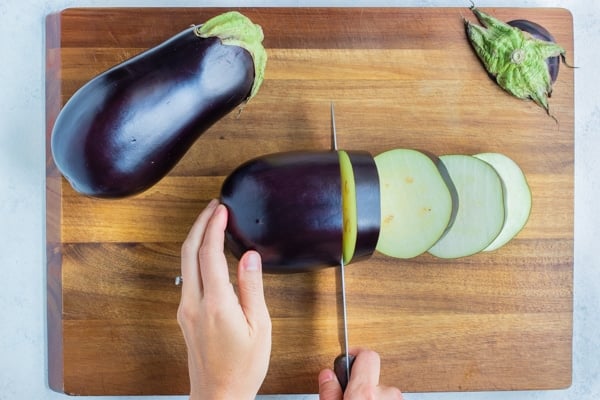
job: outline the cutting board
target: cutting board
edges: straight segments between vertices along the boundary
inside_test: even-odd
[[[573,288],[573,71],[562,66],[550,104],[556,121],[531,102],[518,100],[506,94],[486,75],[465,38],[463,18],[475,20],[468,8],[249,8],[241,10],[264,29],[269,61],[262,91],[240,112],[231,113],[206,132],[167,177],[147,192],[124,200],[98,200],[76,194],[56,170],[49,149],[49,136],[57,113],[78,87],[103,70],[225,10],[211,8],[71,9],[47,16],[47,78],[47,183],[48,353],[50,386],[57,391],[80,395],[186,394],[189,388],[185,344],[175,318],[181,291],[173,282],[179,272],[180,246],[195,218],[211,198],[217,197],[224,177],[243,161],[268,152],[329,148],[330,102],[335,101],[339,148],[370,151],[374,155],[393,148],[417,148],[436,154],[502,152],[515,160],[524,170],[534,195],[530,221],[516,239],[498,251],[452,260],[441,260],[425,254],[407,261],[377,255],[346,267],[350,346],[370,347],[380,353],[382,360],[381,381],[410,392],[565,388],[571,383]],[[266,296],[273,323],[272,363],[260,393],[316,393],[318,370],[331,365],[339,351],[336,270],[332,268],[291,275],[264,275]],[[503,20],[526,18],[548,27],[573,61],[572,16],[565,9],[491,8],[484,10]],[[227,254],[234,283],[236,261]]]

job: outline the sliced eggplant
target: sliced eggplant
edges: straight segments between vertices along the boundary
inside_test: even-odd
[[[381,219],[380,204],[380,191],[379,176],[374,158],[370,153],[363,151],[348,151],[347,153],[351,162],[354,179],[354,183],[356,196],[356,241],[355,249],[350,261],[357,261],[361,259],[370,257],[376,248],[380,232],[380,223]]]
[[[496,171],[502,180],[505,211],[505,220],[502,229],[497,237],[482,251],[492,251],[497,249],[504,245],[516,236],[526,224],[530,214],[532,203],[531,191],[524,174],[520,167],[511,159],[505,155],[498,153],[482,153],[474,156],[491,165]]]
[[[353,257],[355,252],[357,239],[357,201],[355,179],[351,161],[346,151],[338,151],[340,166],[343,223],[343,261],[347,265]]]
[[[530,193],[522,172],[514,162],[501,154],[485,153],[476,156],[448,155],[436,158],[415,150],[397,149],[380,154],[374,158],[368,152],[346,151],[303,151],[271,154],[256,158],[241,165],[226,178],[222,186],[221,200],[229,210],[229,220],[226,232],[226,243],[236,257],[253,248],[261,254],[265,272],[297,272],[338,265],[341,258],[347,264],[371,255],[375,250],[395,258],[412,258],[426,252],[441,258],[457,258],[496,248],[510,240],[526,222],[530,207]]]
[[[446,155],[439,157],[452,181],[456,190],[458,201],[456,216],[451,225],[441,238],[429,249],[429,253],[440,258],[456,258],[472,255],[485,249],[499,234],[504,224],[505,215],[504,208],[504,197],[501,179],[493,167],[486,162],[475,157],[462,155]]]
[[[381,225],[379,238],[376,248],[381,253],[398,258],[412,258],[427,251],[442,235],[449,224],[452,213],[453,205],[451,193],[445,181],[437,167],[431,158],[419,151],[407,149],[396,149],[379,154],[375,158],[380,181],[381,211]]]

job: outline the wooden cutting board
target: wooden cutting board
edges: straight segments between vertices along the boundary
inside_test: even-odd
[[[393,148],[419,148],[439,155],[455,153],[502,152],[517,161],[525,172],[533,192],[533,210],[526,228],[510,244],[495,252],[447,261],[425,255],[403,261],[376,254],[371,259],[346,267],[350,345],[370,347],[382,356],[382,381],[408,392],[537,389],[565,388],[571,383],[573,288],[573,71],[562,66],[550,104],[558,123],[532,103],[509,97],[488,78],[466,41],[463,18],[475,20],[468,8],[249,8],[241,11],[263,27],[269,58],[265,82],[258,96],[239,113],[230,114],[204,134],[171,173],[152,189],[135,197],[114,201],[92,199],[76,194],[60,176],[47,150],[47,229],[49,381],[53,390],[82,395],[185,394],[188,390],[186,349],[175,317],[181,290],[173,284],[179,272],[180,246],[197,214],[218,194],[225,175],[243,161],[265,153],[297,149],[325,149],[329,147],[330,102],[335,101],[339,147],[380,153]],[[70,9],[47,17],[47,145],[55,116],[74,91],[95,75],[117,63],[155,45],[192,24],[199,24],[225,9],[185,8],[111,8],[107,9]],[[272,362],[261,393],[316,393],[318,370],[330,365],[339,352],[335,268],[312,273],[264,276],[267,300],[273,322]],[[501,19],[531,19],[547,27],[573,58],[572,16],[565,9],[493,8],[484,10]]]

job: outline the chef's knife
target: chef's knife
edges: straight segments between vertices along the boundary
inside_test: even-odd
[[[342,327],[339,331],[341,350],[342,353],[334,360],[334,371],[343,391],[345,390],[349,380],[352,364],[354,360],[354,356],[349,354],[347,317],[345,280],[345,266],[342,254],[339,263],[338,278],[340,293],[338,300],[338,317],[342,322]],[[337,140],[335,118],[333,101],[331,104],[331,146],[332,150],[337,150]]]

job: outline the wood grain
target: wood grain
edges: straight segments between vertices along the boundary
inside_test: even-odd
[[[179,270],[179,248],[196,215],[219,191],[223,178],[242,161],[265,153],[297,149],[329,148],[329,102],[335,101],[339,147],[379,153],[397,147],[424,149],[439,155],[491,151],[503,152],[522,165],[533,191],[533,210],[527,226],[510,244],[495,252],[454,260],[440,260],[426,254],[410,260],[398,260],[379,255],[347,267],[348,310],[351,345],[371,347],[382,354],[382,382],[399,386],[406,392],[535,389],[565,388],[571,383],[573,288],[573,72],[562,66],[550,103],[558,124],[533,103],[517,100],[504,93],[486,75],[465,39],[463,18],[474,19],[467,8],[248,8],[241,11],[263,27],[269,58],[266,79],[259,95],[240,112],[228,115],[204,134],[168,176],[145,194],[113,202],[80,196],[60,177],[51,157],[49,138],[56,114],[78,87],[103,70],[225,10],[213,8],[85,8],[49,15],[46,22],[47,170],[47,233],[49,384],[54,390],[81,395],[185,394],[189,389],[185,346],[175,318],[180,292],[172,282]],[[265,289],[273,324],[273,349],[270,369],[261,393],[316,393],[318,370],[330,365],[339,352],[335,268],[312,273],[265,276]],[[564,9],[493,8],[485,10],[504,20],[522,18],[534,20],[549,29],[573,60],[572,16]],[[237,262],[228,254],[231,267]]]

